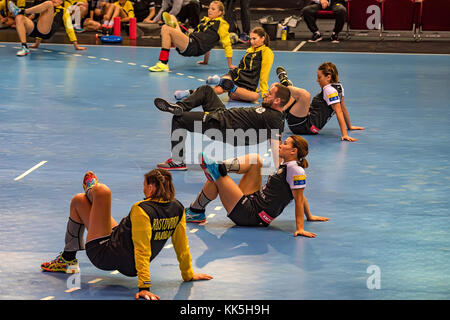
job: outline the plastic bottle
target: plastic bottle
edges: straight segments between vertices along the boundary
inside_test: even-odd
[[[281,31],[281,40],[287,40],[287,28],[285,25]]]

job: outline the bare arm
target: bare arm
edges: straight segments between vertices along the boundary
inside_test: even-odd
[[[210,51],[209,51],[204,55],[204,59],[201,61],[197,62],[198,64],[202,64],[207,65],[209,61],[210,53]]]
[[[295,205],[296,230],[294,234],[294,236],[299,236],[312,237],[310,238],[317,237],[315,233],[308,232],[304,230],[304,224],[305,204],[304,189],[302,188],[300,189],[296,189],[292,190],[292,193],[294,197]]]
[[[329,221],[329,218],[319,216],[315,216],[311,215],[306,197],[304,195],[304,188],[299,189],[295,189],[291,191],[294,197],[295,203],[296,230],[294,237],[299,235],[307,237],[316,237],[316,234],[304,230],[304,216],[306,216],[308,221]]]
[[[344,141],[344,140],[353,142],[358,140],[355,138],[353,138],[349,136],[348,135],[346,123],[342,109],[341,104],[342,103],[337,103],[332,105],[333,110],[335,111],[338,122],[340,127],[341,133],[341,140]]]
[[[341,106],[344,117],[347,127],[348,130],[364,130],[364,127],[354,126],[352,126],[350,121],[350,117],[345,105],[344,97],[342,97],[341,102]]]

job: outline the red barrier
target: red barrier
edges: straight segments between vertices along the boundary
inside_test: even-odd
[[[129,39],[132,40],[136,39],[137,34],[136,19],[137,18],[130,18],[129,23]]]
[[[450,9],[450,0],[423,0],[422,6],[422,10],[420,19],[421,31],[450,31],[450,21],[449,17]]]
[[[121,19],[120,17],[116,17],[114,18],[113,35],[117,36],[121,36]]]
[[[416,8],[415,0],[385,0],[381,3],[382,5],[382,24],[384,30],[413,30],[415,22]]]
[[[381,21],[382,17],[381,12],[381,8],[378,0],[348,0],[347,6],[348,16],[348,25],[350,29],[365,30],[377,30],[381,29]]]

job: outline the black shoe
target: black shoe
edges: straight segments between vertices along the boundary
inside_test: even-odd
[[[319,32],[315,32],[317,33],[314,33],[311,39],[307,41],[310,42],[317,42],[322,40],[322,37],[320,33]]]
[[[183,108],[180,106],[176,104],[172,104],[163,99],[159,98],[155,98],[154,103],[156,107],[160,110],[165,112],[169,112],[177,116],[180,116],[183,112]]]
[[[332,43],[339,43],[339,39],[338,34],[334,33],[332,33],[331,38],[332,39],[330,39]]]
[[[287,87],[289,86],[293,86],[293,83],[288,79],[286,70],[283,67],[279,66],[276,69],[276,73],[279,79],[281,84]]]

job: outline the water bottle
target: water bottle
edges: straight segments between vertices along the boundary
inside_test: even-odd
[[[284,26],[281,31],[281,40],[287,40],[287,28],[288,27]]]

